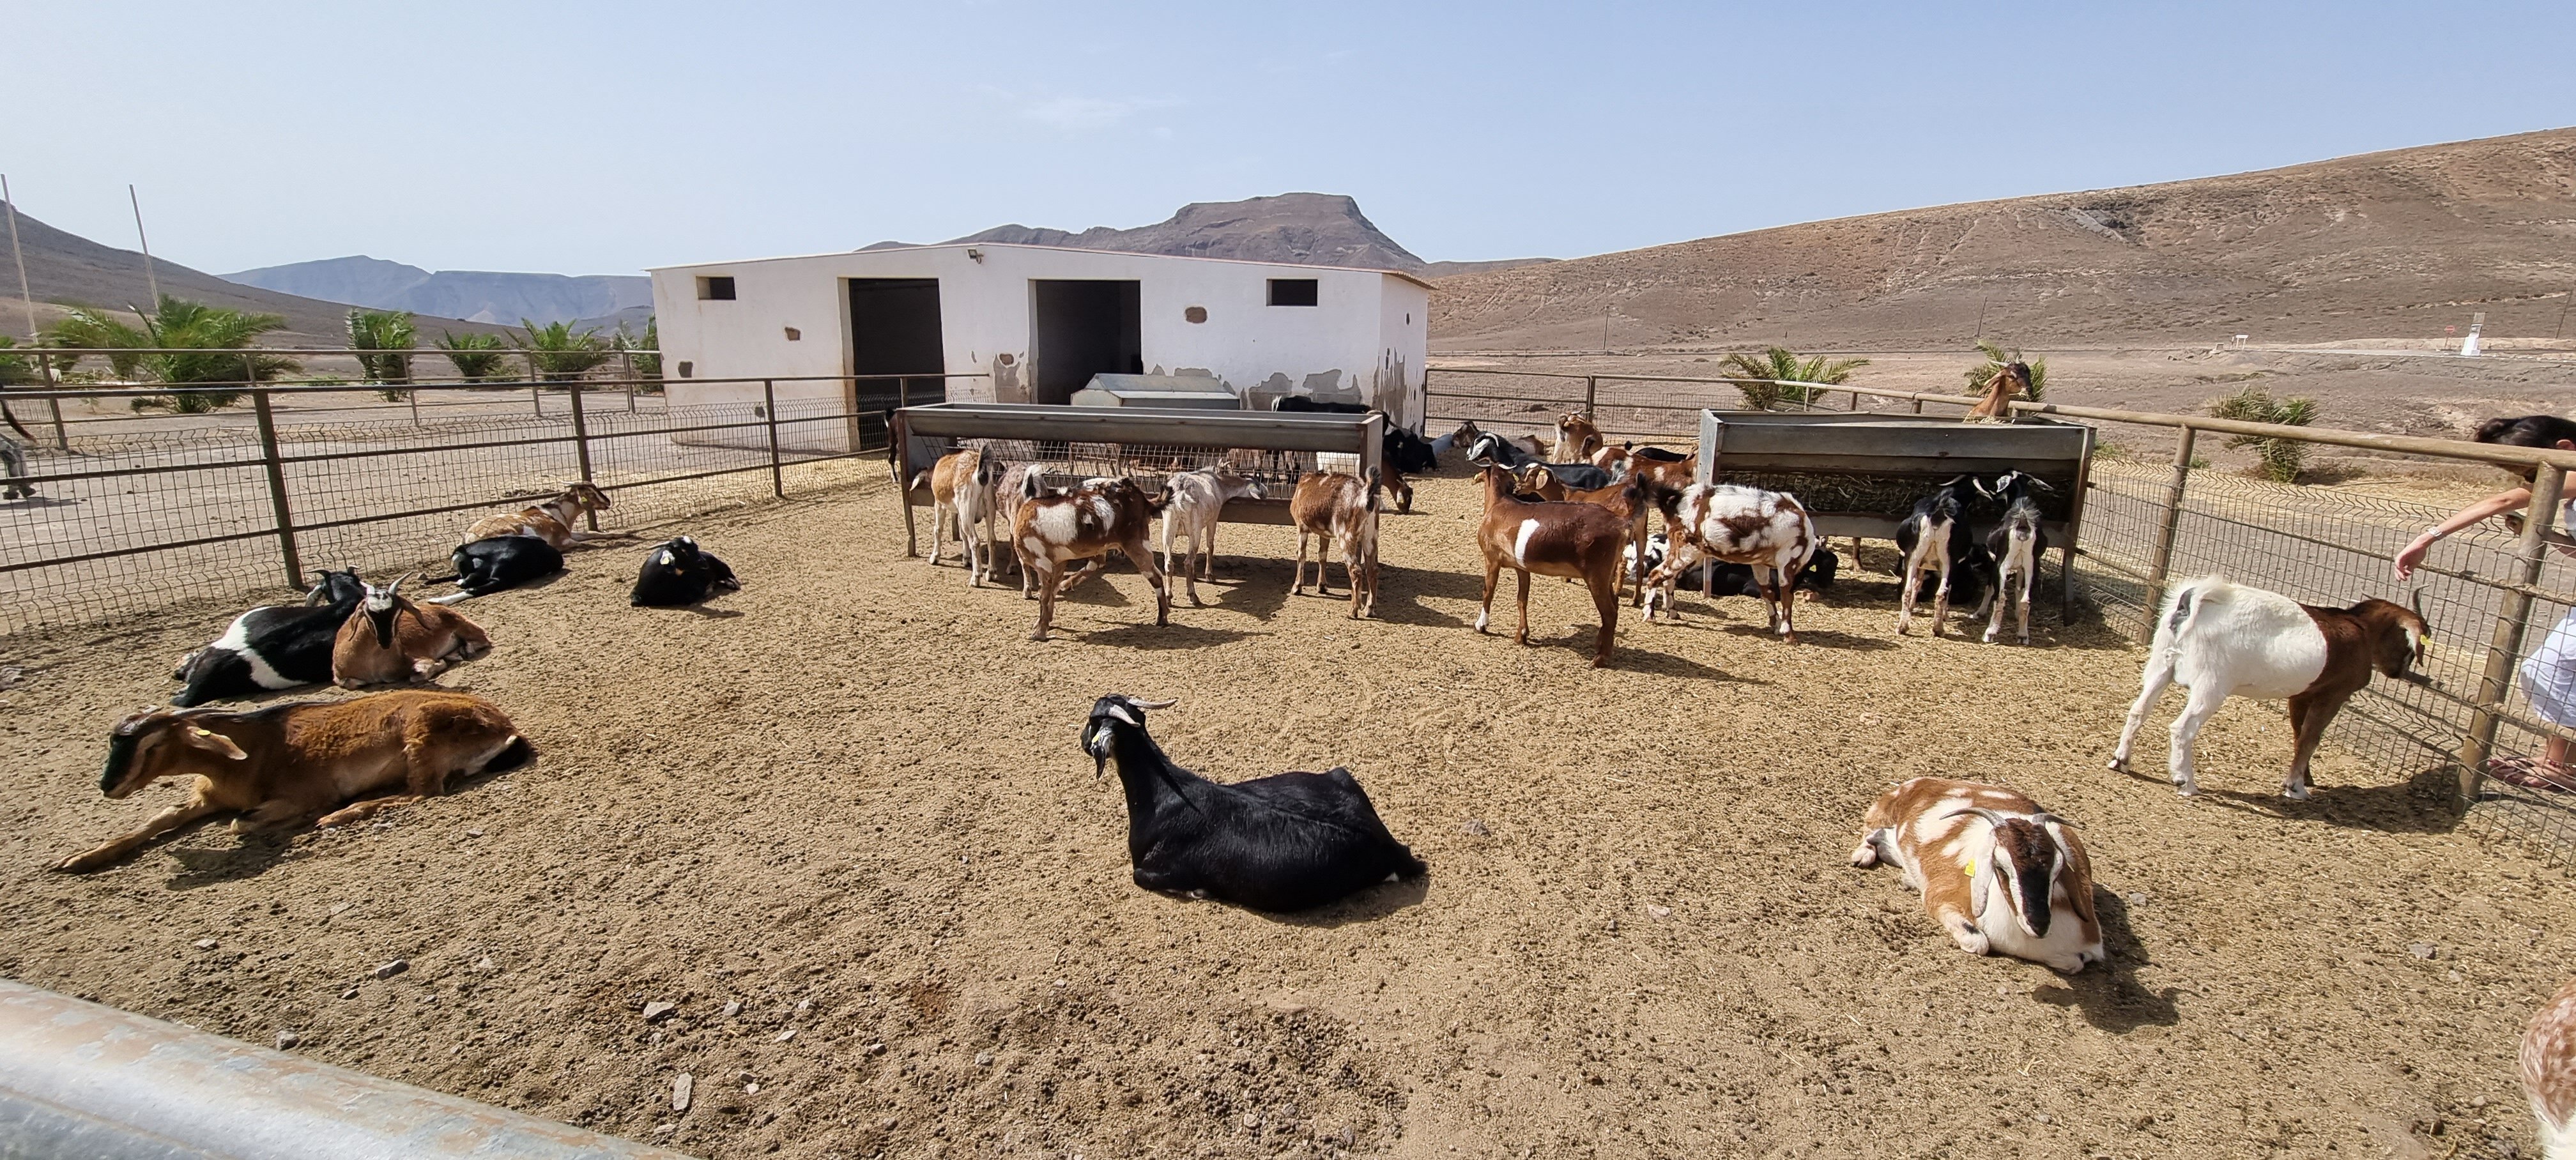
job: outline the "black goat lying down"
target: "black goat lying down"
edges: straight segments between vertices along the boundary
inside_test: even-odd
[[[631,606],[679,606],[695,604],[717,590],[737,590],[741,587],[728,565],[710,553],[703,552],[691,537],[683,535],[651,548],[630,595]]]
[[[1096,700],[1081,739],[1098,766],[1117,761],[1128,807],[1133,880],[1142,888],[1200,894],[1264,911],[1295,911],[1322,905],[1390,878],[1419,876],[1427,868],[1390,834],[1350,771],[1338,767],[1322,773],[1290,772],[1227,785],[1214,783],[1169,762],[1145,729],[1145,710],[1169,707],[1173,701],[1141,702],[1114,693]]]
[[[450,556],[455,575],[428,579],[425,583],[455,582],[462,591],[429,601],[443,605],[519,586],[565,569],[561,552],[543,538],[526,535],[508,535],[475,540],[459,546]]]
[[[173,707],[188,707],[332,680],[332,654],[339,632],[364,597],[364,586],[354,568],[318,574],[303,606],[260,606],[235,617],[221,638],[180,658],[172,676],[185,686],[171,697]]]

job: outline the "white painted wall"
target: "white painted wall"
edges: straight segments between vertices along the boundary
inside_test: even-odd
[[[1240,392],[1262,386],[1374,402],[1411,427],[1421,422],[1429,292],[1425,284],[1386,272],[1009,245],[948,245],[660,268],[651,271],[664,365],[674,410],[712,422],[747,417],[763,395],[758,378],[832,377],[847,374],[850,354],[844,280],[852,278],[938,278],[946,370],[988,377],[950,380],[950,398],[1027,402],[1033,357],[1032,279],[1132,280],[1139,283],[1141,356],[1148,373],[1210,372]],[[838,382],[776,383],[782,418],[838,411],[845,394]],[[1268,306],[1269,278],[1316,278],[1318,306]],[[836,423],[788,428],[784,440],[799,448],[845,450],[847,437]],[[698,299],[698,278],[732,275],[738,296],[729,302]],[[766,435],[748,431],[707,433],[729,443],[760,443]],[[1205,308],[1205,322],[1185,320],[1192,306]]]

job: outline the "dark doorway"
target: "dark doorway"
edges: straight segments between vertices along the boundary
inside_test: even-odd
[[[1133,281],[1079,280],[1033,280],[1034,350],[1036,369],[1032,403],[1065,404],[1098,373],[1143,374],[1141,351],[1140,283]]]
[[[855,385],[854,411],[877,411],[905,403],[918,405],[945,401],[944,380],[936,377],[870,381],[866,376],[897,375],[937,376],[946,370],[937,279],[849,279],[851,374],[859,377]]]

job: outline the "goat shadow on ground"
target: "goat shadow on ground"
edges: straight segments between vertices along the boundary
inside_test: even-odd
[[[1811,646],[1842,651],[1883,651],[1898,648],[1895,643],[1887,639],[1826,630],[1799,630],[1798,647]],[[1731,635],[1777,640],[1779,635],[1771,628],[1747,623],[1726,625],[1720,630]]]
[[[527,591],[545,588],[561,581],[570,574],[566,569],[553,572],[477,596],[455,601],[445,606],[460,608],[470,606],[479,601],[487,600],[512,592]],[[458,594],[453,592],[443,595],[441,599]]]
[[[1421,602],[1420,597],[1434,594],[1433,590],[1444,586],[1449,574],[1390,568],[1381,565],[1381,583],[1373,613],[1376,618],[1394,624],[1460,629],[1468,624],[1467,620],[1435,610]]]
[[[293,825],[232,837],[227,828],[232,816],[218,816],[155,840],[121,865],[131,866],[158,850],[165,850],[181,868],[166,882],[166,888],[177,892],[256,878],[280,863],[324,852],[309,846],[299,852],[296,838],[322,832],[311,818]],[[534,757],[510,768],[452,780],[442,796],[451,797],[470,792],[529,766]],[[173,845],[209,828],[222,829],[233,844],[209,848]],[[399,807],[378,816],[400,828],[416,815],[415,807]],[[343,827],[342,832],[354,836],[378,824],[376,818]],[[111,866],[92,873],[111,873],[118,867]]]
[[[1266,621],[1276,614],[1286,601],[1288,581],[1284,571],[1264,568],[1249,559],[1236,558],[1231,561],[1219,560],[1211,577],[1199,581],[1205,606]],[[1188,607],[1185,585],[1174,579],[1175,608]]]
[[[1309,910],[1290,913],[1277,913],[1224,904],[1243,913],[1281,925],[1311,928],[1336,928],[1357,923],[1376,921],[1425,902],[1430,886],[1431,872],[1416,877],[1381,883],[1330,904]]]
[[[2442,834],[2457,830],[2464,816],[2450,804],[2458,791],[2455,777],[2446,766],[2422,770],[2403,781],[2377,785],[2318,785],[2311,781],[2311,798],[2303,802],[2280,797],[2275,781],[2267,789],[2254,791],[2212,787],[2206,776],[2198,777],[2202,797],[2216,807],[2288,821],[2307,822],[2394,834]]]
[[[2096,884],[2093,901],[2103,934],[2107,963],[2072,976],[2056,976],[2057,986],[2041,985],[2031,993],[2034,1000],[2046,1004],[2076,1007],[2089,1024],[2112,1034],[2126,1034],[2142,1026],[2173,1026],[2181,1019],[2175,1001],[2180,989],[2169,987],[2151,992],[2137,981],[2138,968],[2153,961],[2130,926],[2127,901],[2109,889]]]
[[[1167,625],[1145,623],[1122,625],[1079,633],[1069,632],[1060,622],[1052,629],[1057,639],[1076,639],[1085,644],[1098,644],[1148,651],[1163,651],[1206,648],[1269,634],[1240,629],[1213,628],[1176,621]]]
[[[708,619],[733,619],[745,615],[741,610],[705,606],[702,602],[685,605],[633,605],[629,606],[646,611],[685,613]]]
[[[22,499],[2,501],[0,503],[14,504],[32,508],[46,508],[72,506],[77,506],[81,501],[77,499],[46,496],[39,495]]]

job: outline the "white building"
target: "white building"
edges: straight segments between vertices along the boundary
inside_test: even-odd
[[[1418,429],[1423,416],[1429,285],[1396,272],[1001,244],[950,244],[656,268],[651,271],[665,377],[674,407],[758,404],[764,378],[980,374],[948,381],[948,399],[1062,404],[1098,373],[1208,375],[1262,407],[1283,393],[1380,406],[1400,425]],[[781,417],[891,406],[894,383],[777,382]],[[801,448],[845,450],[849,435],[839,424],[807,424],[786,438]],[[727,443],[764,441],[763,432],[711,432]]]

